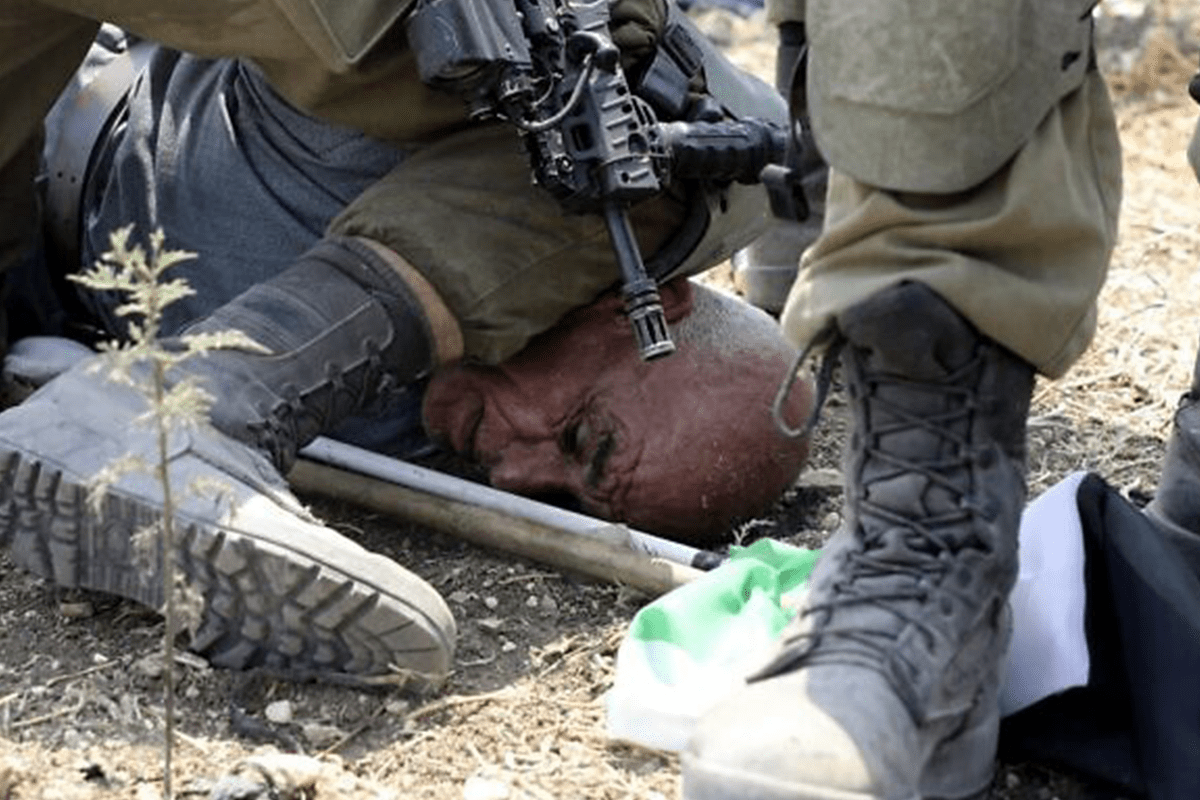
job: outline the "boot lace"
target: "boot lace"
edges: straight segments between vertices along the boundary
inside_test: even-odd
[[[276,395],[274,403],[246,425],[249,441],[266,453],[280,471],[285,473],[291,466],[299,449],[328,427],[331,421],[344,418],[347,413],[373,398],[387,393],[395,383],[385,369],[379,348],[373,340],[368,339],[362,344],[366,355],[343,369],[331,364],[327,365],[325,379],[301,392],[293,385],[287,385]]]
[[[855,526],[854,540],[837,575],[824,590],[813,590],[805,607],[786,632],[776,657],[752,679],[770,677],[815,660],[853,662],[874,666],[895,655],[894,642],[906,627],[917,631],[928,650],[933,650],[941,637],[938,630],[953,615],[953,609],[978,603],[966,590],[973,579],[967,567],[956,562],[962,550],[990,551],[988,543],[973,530],[975,517],[991,518],[996,511],[974,499],[970,467],[995,455],[991,449],[974,450],[967,431],[978,401],[975,388],[985,364],[982,354],[976,356],[940,381],[920,383],[884,373],[873,373],[861,379],[865,396],[852,398],[872,422],[857,443],[863,485],[845,521]],[[831,385],[834,368],[847,342],[839,335],[829,341],[817,376],[813,411],[802,428],[790,428],[782,419],[782,404],[811,348],[805,349],[776,397],[776,422],[790,435],[805,435],[815,427]],[[886,449],[881,442],[915,432],[929,441],[916,455]],[[898,497],[884,485],[890,482],[940,495],[936,510],[908,496]],[[936,399],[931,407],[945,409],[937,413],[921,413],[888,398],[911,396]],[[928,613],[931,601],[940,613]]]

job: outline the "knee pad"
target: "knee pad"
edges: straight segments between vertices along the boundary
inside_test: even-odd
[[[1091,64],[1091,0],[855,0],[808,0],[806,12],[810,49],[807,82],[808,109],[817,143],[829,163],[864,183],[901,191],[948,193],[969,189],[995,172],[1022,146],[1050,108],[1080,85]]]

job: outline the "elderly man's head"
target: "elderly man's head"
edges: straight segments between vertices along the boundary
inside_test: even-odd
[[[584,512],[677,539],[699,541],[721,534],[736,522],[765,511],[797,477],[808,454],[808,441],[788,438],[778,431],[771,418],[772,399],[795,354],[772,318],[737,299],[684,279],[663,286],[663,302],[678,350],[671,356],[645,364],[638,358],[618,296],[610,296],[575,312],[532,342],[515,357],[499,367],[455,366],[436,374],[426,393],[424,412],[428,431],[487,468],[494,487],[526,495],[574,495]],[[793,422],[807,415],[812,394],[802,381],[789,399],[789,417]]]

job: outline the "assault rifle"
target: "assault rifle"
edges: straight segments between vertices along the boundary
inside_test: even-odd
[[[660,122],[655,107],[631,88],[609,29],[609,0],[419,0],[406,25],[423,82],[463,96],[471,119],[503,119],[517,127],[531,162],[534,182],[550,192],[569,213],[597,213],[604,217],[622,274],[625,307],[641,358],[649,360],[674,352],[655,281],[648,276],[627,213],[633,204],[657,194],[677,178],[753,183],[765,169],[777,176],[788,155],[790,135],[782,126],[762,120],[729,120],[709,102],[686,102],[689,59],[700,61],[684,44],[676,48],[679,65],[659,71],[640,88],[670,114],[689,121]]]

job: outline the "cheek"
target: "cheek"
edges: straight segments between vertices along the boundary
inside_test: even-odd
[[[480,393],[460,383],[456,387],[453,383],[433,381],[427,391],[423,405],[423,416],[426,430],[433,438],[448,442],[451,448],[462,455],[471,446],[471,437],[484,412],[484,402]]]

